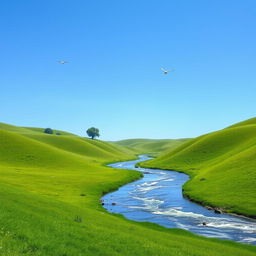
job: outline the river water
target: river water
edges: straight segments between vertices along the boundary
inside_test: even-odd
[[[166,171],[157,169],[135,168],[136,163],[150,159],[149,157],[142,155],[138,160],[114,163],[109,165],[110,167],[124,169],[128,169],[140,171],[144,174],[144,178],[128,184],[121,187],[116,191],[105,195],[102,199],[104,203],[104,207],[110,212],[119,213],[132,220],[139,221],[146,221],[159,224],[169,228],[179,228],[191,231],[191,232],[205,236],[237,241],[243,243],[256,244],[256,221],[245,218],[233,216],[225,214],[218,214],[184,198],[182,194],[182,185],[190,178],[185,174],[172,171]]]

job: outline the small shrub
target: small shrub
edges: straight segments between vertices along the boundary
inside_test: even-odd
[[[44,133],[51,134],[53,134],[53,130],[50,128],[46,128],[44,131]]]

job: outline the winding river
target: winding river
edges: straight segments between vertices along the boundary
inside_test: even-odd
[[[167,171],[155,169],[135,168],[136,163],[151,159],[143,154],[138,160],[114,163],[109,165],[110,167],[124,169],[129,169],[141,171],[145,176],[141,179],[123,186],[116,191],[105,195],[102,199],[104,203],[104,207],[110,212],[122,214],[129,219],[137,221],[146,221],[159,224],[169,228],[179,228],[191,231],[191,232],[205,236],[237,241],[243,243],[256,244],[256,221],[245,218],[224,214],[218,214],[184,198],[182,194],[182,185],[190,178],[185,174],[172,171]]]

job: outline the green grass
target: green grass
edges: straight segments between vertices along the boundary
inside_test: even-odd
[[[256,118],[253,118],[219,131],[204,135],[186,142],[179,147],[164,154],[153,160],[141,164],[146,167],[155,167],[183,171],[189,174],[191,178],[184,186],[184,194],[188,196],[192,199],[207,205],[220,207],[229,212],[236,213],[252,217],[256,217],[256,189],[255,185],[256,179]]]
[[[249,125],[255,125],[256,123],[256,117],[248,119],[247,120],[243,121],[240,122],[235,124],[228,127],[226,128],[232,128],[240,126]]]
[[[104,142],[82,138],[71,134],[58,136],[54,135],[43,134],[41,129],[24,128],[1,124],[0,137],[0,256],[66,256],[111,255],[155,255],[200,256],[228,256],[250,256],[255,255],[256,250],[254,246],[244,245],[233,242],[204,238],[182,230],[165,228],[154,224],[137,222],[126,220],[121,215],[110,214],[103,209],[100,203],[100,198],[103,194],[140,177],[140,173],[135,171],[114,169],[102,166],[107,162],[134,158],[134,154],[125,148]]]
[[[183,139],[130,139],[117,141],[111,142],[111,143],[125,147],[139,154],[144,153],[159,153],[168,150],[173,149],[177,147],[185,142],[189,140],[190,139],[185,138]]]

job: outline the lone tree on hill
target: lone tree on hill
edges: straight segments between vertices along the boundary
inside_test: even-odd
[[[46,128],[44,131],[44,133],[51,134],[53,134],[53,130],[50,128]]]
[[[92,138],[90,139],[94,139],[95,137],[99,137],[100,136],[99,131],[100,130],[94,127],[89,128],[87,131],[86,130],[88,136]]]

